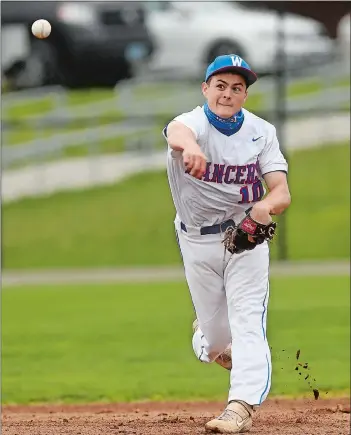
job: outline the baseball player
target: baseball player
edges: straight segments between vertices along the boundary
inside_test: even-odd
[[[170,188],[176,210],[175,225],[178,242],[183,260],[185,273],[196,315],[192,345],[197,358],[204,363],[216,362],[230,371],[230,386],[227,406],[223,413],[206,424],[206,431],[221,433],[239,433],[251,430],[253,412],[267,397],[271,383],[271,357],[266,332],[267,307],[269,296],[269,241],[273,239],[276,225],[271,216],[281,214],[290,204],[290,195],[287,180],[287,163],[280,150],[274,126],[243,108],[248,95],[248,88],[256,82],[257,76],[242,58],[235,54],[219,56],[208,66],[202,88],[205,104],[174,118],[162,131],[168,145],[167,171]]]

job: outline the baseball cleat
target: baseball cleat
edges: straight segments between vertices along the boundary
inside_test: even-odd
[[[218,433],[227,434],[234,434],[247,432],[251,429],[252,425],[252,407],[244,402],[240,401],[231,401],[227,406],[224,412],[218,417],[212,420],[205,425],[206,432]]]
[[[218,356],[215,360],[215,362],[224,368],[230,371],[232,367],[231,347],[231,345],[229,345],[223,353]],[[193,323],[193,332],[195,332],[198,328],[199,327],[197,318]]]

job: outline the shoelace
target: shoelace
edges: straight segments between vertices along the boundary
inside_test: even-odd
[[[224,420],[226,421],[231,420],[237,415],[239,415],[236,411],[228,409],[225,409],[223,413],[218,417],[218,420]]]

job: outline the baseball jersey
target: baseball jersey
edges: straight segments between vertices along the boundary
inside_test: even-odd
[[[210,124],[202,107],[198,106],[191,111],[180,115],[173,119],[182,123],[192,130],[201,149],[207,158],[206,172],[201,180],[197,179],[186,173],[182,157],[182,152],[172,150],[168,145],[167,162],[167,169],[168,179],[173,200],[176,210],[176,219],[180,220],[187,225],[197,227],[207,226],[220,223],[232,218],[236,222],[243,217],[245,210],[261,199],[266,192],[263,183],[263,175],[273,171],[288,171],[288,165],[280,149],[275,127],[263,119],[244,109],[244,121],[240,130],[231,136],[227,136],[219,132],[214,126]],[[163,131],[163,135],[167,139],[167,126]]]

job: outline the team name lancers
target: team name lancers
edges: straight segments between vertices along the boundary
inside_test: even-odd
[[[202,179],[203,181],[213,183],[238,184],[251,184],[259,182],[259,165],[258,160],[256,163],[252,163],[244,165],[231,165],[219,164],[211,162],[207,162],[206,171]]]

